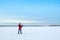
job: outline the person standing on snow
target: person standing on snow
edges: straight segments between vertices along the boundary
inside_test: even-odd
[[[18,34],[22,34],[22,28],[23,24],[22,26],[20,22],[18,25]]]

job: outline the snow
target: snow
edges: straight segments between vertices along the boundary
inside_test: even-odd
[[[0,27],[0,40],[60,40],[60,27],[51,27],[47,26],[45,27],[23,27],[22,32],[23,32],[22,36],[21,34],[17,34],[18,32],[18,28],[16,27]]]

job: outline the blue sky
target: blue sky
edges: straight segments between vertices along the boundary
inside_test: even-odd
[[[60,0],[0,0],[0,20],[6,20],[4,19],[9,20],[7,19],[12,20],[35,20],[44,21],[50,22],[54,23],[52,22],[56,23],[60,23]]]

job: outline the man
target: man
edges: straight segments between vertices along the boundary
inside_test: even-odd
[[[20,22],[18,25],[18,34],[22,34],[22,28],[23,24],[22,26]]]

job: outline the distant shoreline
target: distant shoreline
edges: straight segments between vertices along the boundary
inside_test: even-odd
[[[39,27],[50,26],[60,26],[60,25],[23,25],[23,27],[32,27],[30,26],[35,27]],[[0,25],[0,27],[18,27],[18,25]]]

